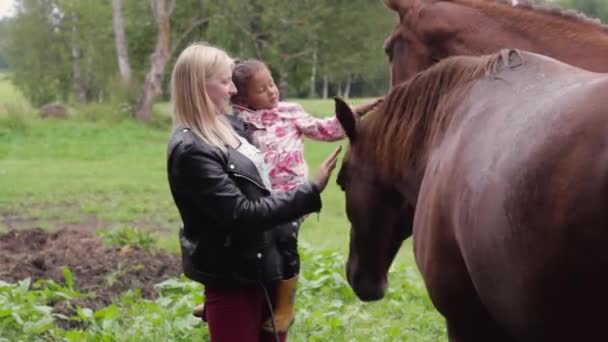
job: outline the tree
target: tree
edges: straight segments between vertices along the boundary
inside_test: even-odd
[[[156,98],[162,93],[162,82],[164,74],[164,68],[169,58],[170,48],[170,21],[172,13],[175,7],[175,0],[169,0],[168,4],[165,0],[152,0],[151,4],[157,28],[157,34],[156,45],[154,51],[150,57],[151,64],[150,69],[145,78],[142,93],[134,111],[135,118],[142,120],[146,120],[151,116],[152,108]]]
[[[148,118],[154,103],[167,87],[171,65],[179,52],[193,41],[206,41],[226,49],[231,55],[242,58],[256,57],[269,64],[284,96],[313,96],[324,83],[328,94],[337,91],[359,95],[376,94],[385,89],[387,69],[381,46],[394,21],[394,15],[384,8],[380,0],[180,0],[178,7],[175,0],[125,0],[99,1],[57,0],[15,0],[17,4],[16,17],[3,20],[2,53],[13,71],[12,80],[34,105],[56,100],[81,102],[100,101],[129,101],[134,116],[142,120]],[[132,84],[131,92],[116,83],[125,84]]]
[[[44,1],[23,0],[18,3],[18,15],[8,23],[7,32],[7,59],[12,68],[13,72],[11,77],[13,82],[29,99],[33,105],[41,105],[61,98],[66,99],[68,95],[66,90],[70,88],[69,76],[70,72],[62,61],[69,60],[69,47],[61,31],[55,28],[60,19],[54,9],[58,6],[54,0]],[[26,40],[20,37],[29,37]]]
[[[55,100],[67,101],[73,99],[79,102],[103,99],[109,75],[108,69],[114,69],[113,63],[108,63],[108,50],[103,48],[108,43],[105,25],[99,25],[109,18],[109,6],[102,2],[85,2],[74,0],[18,0],[16,16],[7,21],[6,56],[12,70],[12,81],[34,105],[41,105]]]
[[[352,93],[354,83],[373,84],[365,94],[377,95],[384,92],[388,83],[387,63],[382,47],[382,43],[394,24],[394,17],[380,2],[365,0],[353,0],[349,1],[334,1],[327,6],[335,6],[329,19],[324,22],[323,32],[333,32],[320,38],[318,57],[324,97],[329,95],[330,88],[333,88],[335,93],[346,97]],[[359,92],[359,96],[364,94]]]
[[[129,61],[123,18],[122,9],[122,0],[112,0],[113,16],[113,24],[115,41],[117,61],[122,82],[125,87],[129,89],[132,84],[131,73],[131,69]]]
[[[134,110],[134,115],[137,119],[146,120],[151,116],[152,108],[156,99],[161,95],[166,74],[165,69],[166,64],[178,54],[185,45],[189,44],[189,40],[198,28],[205,28],[211,18],[204,9],[204,2],[200,0],[196,1],[180,1],[180,5],[185,6],[175,13],[181,19],[187,12],[188,16],[184,20],[176,20],[178,31],[171,27],[171,18],[176,10],[175,4],[175,0],[172,0],[167,4],[165,0],[156,0],[152,2],[152,12],[155,19],[157,30],[157,35],[156,44],[153,52],[150,57],[150,68],[144,80],[142,93],[138,102]],[[175,42],[171,44],[172,36],[176,36]],[[182,22],[186,26],[180,26]],[[198,11],[193,11],[193,9],[198,9]]]

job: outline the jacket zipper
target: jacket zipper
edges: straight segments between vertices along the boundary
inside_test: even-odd
[[[264,190],[268,192],[270,191],[264,186],[263,186],[253,179],[249,177],[239,173],[237,173],[233,171],[232,173],[233,173],[235,177],[239,177],[247,180],[254,184],[263,190]]]

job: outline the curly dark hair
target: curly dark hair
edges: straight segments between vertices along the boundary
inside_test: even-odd
[[[232,80],[237,90],[237,94],[233,95],[231,98],[231,102],[234,104],[241,104],[245,103],[248,85],[249,85],[249,82],[255,73],[259,71],[264,69],[269,70],[268,66],[263,62],[259,60],[255,59],[239,60],[237,58],[233,69]]]

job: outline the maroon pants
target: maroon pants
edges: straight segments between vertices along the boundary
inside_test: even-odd
[[[269,317],[269,313],[263,289],[259,286],[241,289],[217,289],[205,288],[205,319],[208,323],[210,338],[212,342],[275,342],[276,338],[274,334],[261,330],[262,322]],[[279,341],[285,342],[287,337],[287,333],[279,333]],[[269,294],[272,301],[274,292],[271,288]]]

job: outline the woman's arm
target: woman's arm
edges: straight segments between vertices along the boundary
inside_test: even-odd
[[[253,200],[246,197],[235,182],[230,177],[222,165],[222,161],[212,152],[192,146],[177,157],[175,167],[180,179],[179,182],[182,186],[182,191],[189,192],[188,198],[194,201],[194,205],[205,215],[220,223],[230,226],[246,229],[263,229],[295,219],[309,213],[320,210],[321,206],[320,192],[312,182],[308,182],[290,191],[277,193],[272,195]]]

